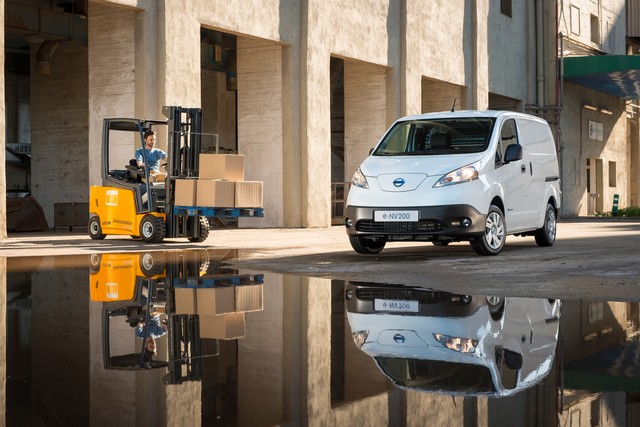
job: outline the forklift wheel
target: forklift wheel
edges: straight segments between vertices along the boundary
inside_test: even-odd
[[[207,218],[203,216],[201,216],[197,219],[199,219],[198,226],[199,224],[199,236],[197,237],[193,237],[189,238],[190,243],[191,242],[201,242],[207,239],[209,232],[209,222]]]
[[[140,234],[144,242],[151,243],[159,243],[164,239],[165,235],[165,224],[162,218],[151,215],[145,215],[140,224]]]
[[[88,228],[90,237],[95,240],[100,240],[105,239],[106,235],[102,233],[102,231],[99,217],[97,216],[93,216],[89,221]]]

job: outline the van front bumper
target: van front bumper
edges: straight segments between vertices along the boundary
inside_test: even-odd
[[[465,240],[485,234],[485,226],[486,216],[470,205],[459,204],[455,205],[420,207],[404,207],[400,208],[382,207],[369,207],[347,206],[345,220],[347,235],[360,236],[383,237],[388,241],[399,240]],[[379,210],[400,212],[413,211],[418,211],[418,221],[374,221],[374,212]]]

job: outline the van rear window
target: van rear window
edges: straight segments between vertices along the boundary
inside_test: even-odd
[[[487,147],[494,124],[494,118],[457,118],[455,119],[420,120],[400,122],[394,125],[385,136],[382,141],[372,154],[381,156],[414,155],[442,155],[462,153],[483,152]]]

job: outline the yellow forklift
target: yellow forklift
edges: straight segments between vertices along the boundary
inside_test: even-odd
[[[199,155],[203,152],[215,152],[216,147],[212,144],[203,142],[202,125],[202,112],[200,108],[187,108],[176,106],[165,106],[162,113],[168,120],[147,120],[131,118],[106,118],[103,123],[101,172],[103,184],[91,187],[90,194],[88,233],[93,240],[102,240],[108,235],[127,235],[151,243],[161,242],[165,238],[184,237],[193,242],[202,242],[208,237],[211,218],[263,217],[263,208],[243,208],[180,206],[175,205],[175,179],[197,179],[199,172]],[[148,168],[146,158],[144,168],[139,168],[134,158],[135,147],[145,147],[144,132],[154,129],[159,136],[158,128],[166,128],[167,148],[166,179],[156,182]]]

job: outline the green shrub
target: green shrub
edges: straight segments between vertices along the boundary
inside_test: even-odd
[[[618,210],[618,217],[640,217],[640,207],[634,206],[629,206],[631,207],[622,208]],[[609,212],[597,213],[593,216],[597,217],[612,217],[613,215],[611,211],[607,211]]]

